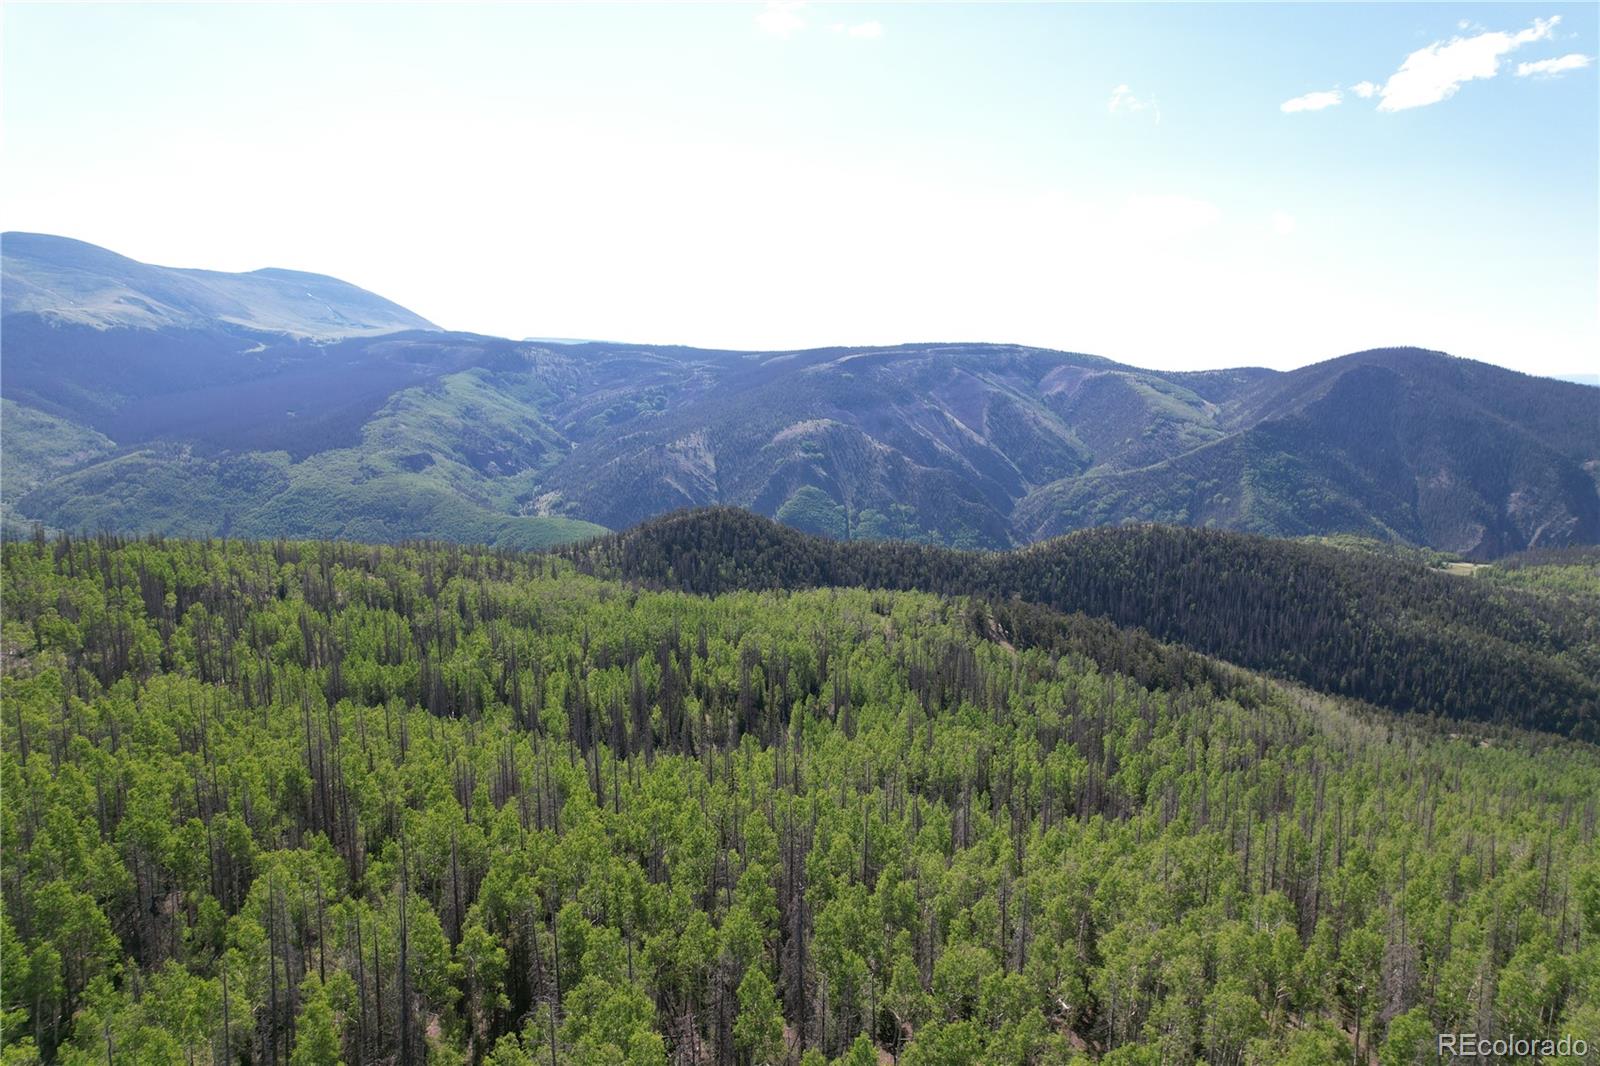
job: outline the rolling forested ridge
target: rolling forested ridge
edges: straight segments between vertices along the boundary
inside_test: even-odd
[[[853,586],[911,589],[1025,602],[1111,620],[1243,665],[1270,671],[1327,692],[1355,697],[1393,710],[1501,722],[1600,739],[1600,600],[1592,578],[1600,553],[1579,548],[1530,557],[1569,564],[1536,568],[1547,576],[1537,592],[1506,579],[1468,580],[1404,558],[1255,536],[1161,526],[1087,530],[1012,553],[967,552],[898,542],[843,543],[798,532],[744,511],[724,508],[678,513],[564,551],[585,571],[708,595],[735,589]],[[1517,574],[1518,559],[1504,571]]]
[[[977,583],[968,556],[908,547],[834,557],[810,540],[755,553],[772,531],[714,513],[682,519],[666,572],[660,529],[564,555],[422,545],[45,537],[3,545],[1,1061],[81,1063],[912,1064],[1434,1062],[1437,1031],[1577,1035],[1600,1047],[1600,752],[1513,710],[1489,724],[1389,712],[1209,658],[1208,629],[1170,630],[1083,602],[1066,560],[1037,575],[1038,597],[999,578],[1028,557],[996,557]],[[1353,595],[1350,568],[1365,563],[1424,624],[1486,655],[1526,654],[1545,686],[1593,648],[1568,631],[1595,590],[1593,560],[1560,552],[1469,576],[1414,574],[1373,554],[1329,563],[1334,547],[1233,544],[1239,568],[1297,580],[1309,604]],[[1130,580],[1166,534],[1133,529],[1118,552],[1091,539],[1093,569],[1111,566],[1135,616],[1148,589]],[[1236,589],[1203,562],[1185,589],[1196,620],[1221,607],[1202,585]],[[913,559],[929,589],[893,575]],[[1356,628],[1366,638],[1401,641],[1407,631]]]

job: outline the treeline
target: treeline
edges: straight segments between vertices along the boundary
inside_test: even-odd
[[[585,572],[708,595],[730,590],[838,586],[920,590],[1001,600],[1014,598],[1142,629],[1158,638],[1305,684],[1322,692],[1354,697],[1392,710],[1542,729],[1592,740],[1600,739],[1600,622],[1589,603],[1446,574],[1408,561],[1309,543],[1190,528],[1147,525],[1082,531],[1024,549],[998,554],[892,542],[839,542],[803,534],[737,508],[679,512],[562,552]]]
[[[1575,1033],[1600,1046],[1600,754],[1548,735],[1474,730],[1457,739],[1404,719],[1367,719],[1150,640],[1024,604],[854,589],[688,596],[592,580],[558,558],[436,546],[63,540],[4,546],[1,806],[0,1062],[386,1064],[868,1064],[1256,1063],[1434,1062],[1434,1032]]]

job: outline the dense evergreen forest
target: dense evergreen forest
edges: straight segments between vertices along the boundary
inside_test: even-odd
[[[971,585],[968,556],[895,547],[848,555],[713,556],[690,544],[660,579],[719,594],[644,589],[583,573],[570,557],[434,546],[44,538],[3,546],[0,1063],[145,1064],[739,1064],[1311,1064],[1433,1062],[1435,1032],[1600,1035],[1600,750],[1548,734],[1390,714],[1246,672],[1137,632],[1011,598],[1027,587]],[[1496,585],[1500,616],[1418,579],[1381,595],[1457,619],[1454,640],[1562,666],[1572,619]],[[1274,581],[1316,574],[1261,544],[1230,571],[1183,570],[1184,618],[1198,618],[1223,595],[1238,611],[1216,639],[1257,642]],[[1084,563],[1129,600],[1096,612],[1119,622],[1138,609],[1140,555],[1103,552]],[[741,583],[824,584],[844,559],[861,581],[909,586],[912,561],[935,592],[836,588],[724,592]],[[1304,619],[1308,660],[1337,659],[1352,630],[1334,616]],[[577,557],[586,568],[636,563],[646,541],[623,539]],[[1041,602],[1080,585],[1040,572]],[[1457,680],[1511,685],[1521,665]],[[1155,532],[1128,542],[1161,552]]]
[[[748,589],[860,586],[1024,601],[1105,619],[1333,694],[1344,695],[1399,711],[1519,725],[1600,741],[1600,597],[1593,588],[1599,556],[1593,548],[1531,554],[1539,574],[1561,573],[1562,579],[1470,581],[1406,558],[1236,533],[1153,525],[1086,530],[1012,552],[972,552],[893,541],[842,542],[798,532],[744,510],[712,508],[671,514],[622,533],[562,550],[585,572],[702,594]]]

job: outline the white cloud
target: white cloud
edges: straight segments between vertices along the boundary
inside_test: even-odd
[[[1108,101],[1108,111],[1112,113],[1135,113],[1150,111],[1159,125],[1160,119],[1159,102],[1153,97],[1140,97],[1134,94],[1128,85],[1120,84],[1114,88]]]
[[[1333,90],[1315,91],[1286,101],[1279,106],[1282,112],[1289,113],[1321,110],[1341,104],[1343,94],[1337,89]]]
[[[1370,98],[1380,92],[1382,87],[1371,81],[1362,81],[1351,87],[1351,91],[1361,98],[1365,99]]]
[[[1290,236],[1297,228],[1297,222],[1293,215],[1281,210],[1277,210],[1272,213],[1270,220],[1273,231],[1280,236]]]
[[[873,20],[845,27],[844,31],[848,37],[862,39],[877,39],[883,36],[884,28],[880,22]]]
[[[1525,44],[1549,38],[1560,16],[1535,20],[1530,27],[1513,34],[1501,31],[1481,33],[1470,37],[1456,37],[1447,42],[1437,42],[1411,53],[1381,89],[1380,111],[1393,112],[1434,104],[1451,97],[1466,81],[1492,78],[1497,74],[1502,56]]]
[[[1516,72],[1519,77],[1534,75],[1549,77],[1557,76],[1568,71],[1586,68],[1592,62],[1591,58],[1578,52],[1561,57],[1520,63]]]
[[[768,0],[763,9],[756,17],[756,22],[762,32],[774,36],[786,38],[805,27],[806,23],[801,13],[806,7],[804,0]]]
[[[1115,219],[1115,229],[1129,239],[1158,240],[1190,236],[1214,225],[1222,218],[1220,209],[1209,201],[1179,194],[1129,195]]]

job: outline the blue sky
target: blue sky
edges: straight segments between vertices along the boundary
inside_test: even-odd
[[[1600,371],[1600,166],[1596,5],[1185,5],[87,6],[6,4],[4,15],[4,166],[0,226],[73,235],[153,263],[232,269],[281,266],[331,273],[393,298],[447,327],[511,336],[569,336],[753,348],[949,339],[1010,341],[1089,351],[1147,366],[1298,365],[1377,344],[1421,344],[1542,374]]]

